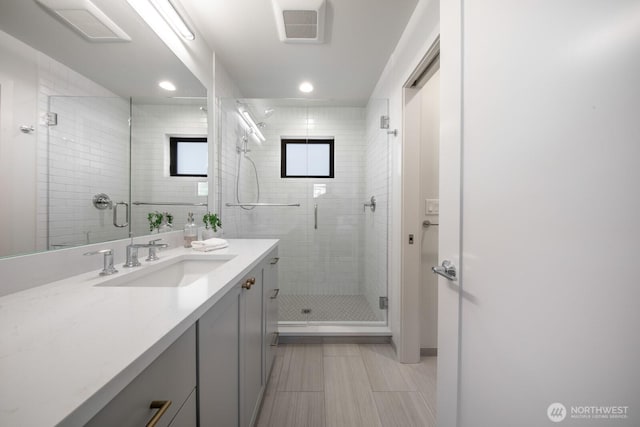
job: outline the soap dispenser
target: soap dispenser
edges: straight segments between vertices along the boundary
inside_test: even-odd
[[[189,212],[187,222],[184,227],[184,248],[188,248],[192,246],[191,243],[197,239],[197,227],[194,221],[193,214],[192,212]]]

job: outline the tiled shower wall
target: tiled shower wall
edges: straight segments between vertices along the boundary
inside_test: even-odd
[[[128,200],[129,186],[129,102],[121,98],[91,97],[50,97],[50,109],[58,115],[58,124],[49,128],[49,248],[73,246],[128,237],[128,227],[118,228],[113,225],[113,209],[100,210],[93,206],[92,199],[95,194],[106,193],[114,203]],[[120,210],[120,223],[125,223],[124,210]]]
[[[200,105],[170,105],[136,104],[134,99],[132,110],[132,161],[135,166],[132,170],[132,201],[151,203],[163,202],[192,203],[207,203],[208,196],[198,196],[198,182],[207,183],[207,177],[169,177],[169,137],[174,136],[207,137],[207,117],[205,112],[200,109]],[[133,205],[132,210],[132,231],[134,236],[149,234],[147,215],[151,211],[170,212],[174,217],[174,230],[182,229],[187,219],[187,213],[192,211],[197,224],[202,224],[202,216],[207,211],[206,207],[148,205]]]
[[[386,159],[379,158],[382,154],[378,139],[366,129],[367,109],[340,107],[278,107],[273,115],[265,120],[266,126],[262,129],[267,141],[259,144],[253,136],[247,135],[250,152],[246,155],[255,162],[259,178],[261,203],[300,203],[301,207],[258,207],[252,210],[244,210],[239,207],[225,207],[224,203],[236,203],[236,172],[240,164],[240,202],[255,202],[257,194],[254,171],[250,161],[242,155],[239,162],[236,147],[241,146],[246,127],[240,121],[234,101],[226,100],[222,103],[222,142],[220,163],[222,179],[222,214],[225,237],[280,238],[280,288],[283,294],[300,295],[365,295],[379,319],[384,320],[384,313],[378,309],[378,296],[386,294],[386,244],[380,248],[378,242],[386,242],[386,188],[379,188],[386,182],[387,170]],[[280,137],[335,137],[335,178],[284,178],[280,178]],[[363,205],[376,190],[383,205],[374,217],[369,210],[363,212]],[[379,171],[383,176],[370,187],[366,182],[367,166],[370,162],[372,168],[370,174],[375,175],[377,167],[384,167]],[[378,263],[383,257],[385,262],[366,273],[367,265]],[[318,205],[318,227],[314,228],[314,205]],[[371,240],[366,234],[368,230],[382,233]],[[380,273],[385,272],[379,279],[371,276]],[[374,248],[367,248],[368,240],[372,242]],[[383,294],[378,293],[384,281]],[[379,250],[384,249],[382,254],[374,253]]]
[[[120,144],[129,142],[120,137],[121,128],[127,129],[128,104],[125,100],[92,104],[93,110],[75,113],[70,118],[60,112],[58,128],[46,127],[44,117],[49,108],[50,98],[59,96],[78,97],[114,97],[115,95],[103,87],[38,51],[38,107],[40,122],[38,127],[37,192],[37,250],[47,250],[49,214],[55,223],[51,229],[50,244],[64,244],[86,243],[88,227],[80,226],[79,216],[91,213],[93,226],[99,225],[100,230],[88,235],[90,241],[97,241],[99,234],[108,233],[107,224],[111,224],[111,218],[108,211],[97,211],[91,204],[91,195],[82,190],[93,191],[97,166],[101,169],[104,161],[104,169],[119,173],[120,164],[128,162],[128,153],[115,154]],[[100,185],[104,192],[111,191],[120,192],[120,177],[108,177],[108,187]],[[52,152],[59,161],[52,163],[50,172],[48,134],[49,130],[55,134]],[[50,195],[54,197],[53,204],[55,208],[50,212],[48,208]],[[71,104],[63,101],[65,112],[72,110]],[[55,198],[67,190],[73,190],[62,198]],[[120,117],[123,109],[126,113],[123,122]],[[61,136],[55,139],[56,132]]]

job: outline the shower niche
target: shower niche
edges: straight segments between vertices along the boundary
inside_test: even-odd
[[[336,104],[328,101],[246,99],[221,99],[218,107],[217,175],[218,209],[221,213],[226,238],[280,238],[279,287],[279,325],[387,325],[387,310],[380,308],[379,299],[387,296],[387,272],[389,149],[387,131],[380,128],[380,116],[387,116],[387,100],[372,100],[367,104]],[[287,156],[295,156],[294,173],[287,174]],[[375,211],[363,208],[374,195],[378,206]],[[295,147],[287,152],[288,142],[295,142]]]

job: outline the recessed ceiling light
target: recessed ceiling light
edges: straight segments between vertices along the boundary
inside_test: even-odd
[[[300,84],[299,89],[301,92],[308,93],[312,92],[314,89],[313,85],[309,82],[304,82]]]
[[[169,81],[160,81],[158,85],[163,89],[164,89],[168,91],[174,91],[176,90],[176,86],[172,83]]]

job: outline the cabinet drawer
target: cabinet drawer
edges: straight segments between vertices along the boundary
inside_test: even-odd
[[[95,416],[86,425],[92,427],[134,427],[145,426],[159,409],[150,409],[151,401],[172,401],[171,405],[157,423],[155,427],[167,427],[196,387],[196,339],[195,325],[190,328],[168,348]],[[185,406],[183,410],[189,409]]]

